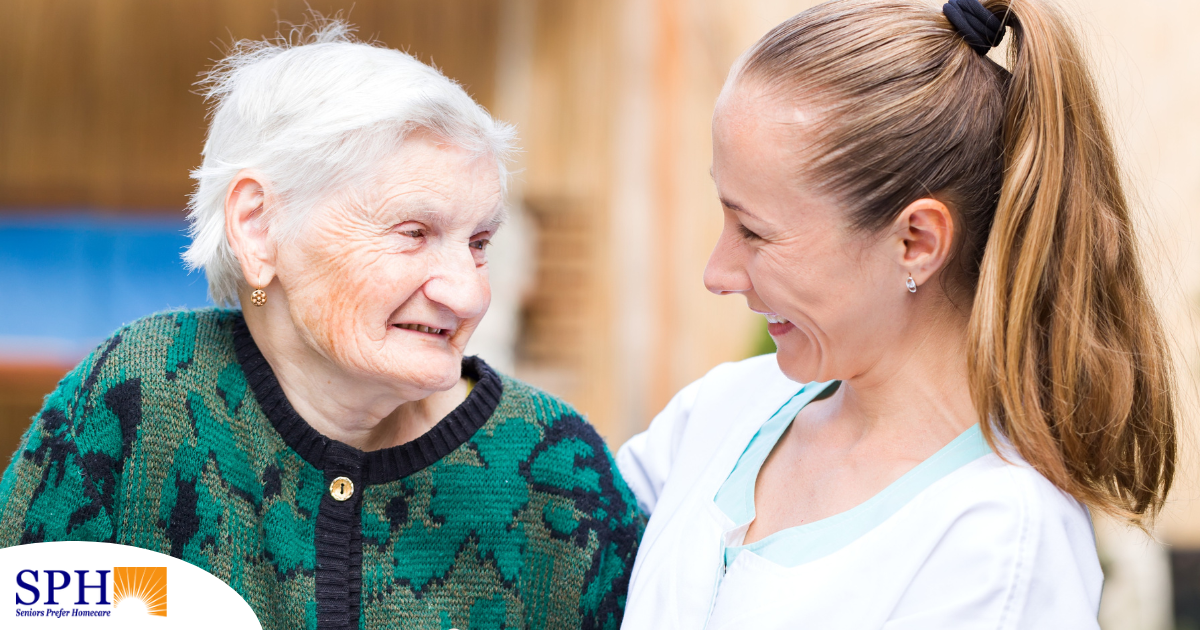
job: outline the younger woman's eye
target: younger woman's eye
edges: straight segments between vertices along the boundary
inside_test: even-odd
[[[739,224],[738,228],[741,235],[744,239],[749,240],[760,240],[761,237],[749,229],[745,226]]]

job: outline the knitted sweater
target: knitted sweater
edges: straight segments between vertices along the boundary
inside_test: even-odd
[[[92,540],[138,546],[179,557],[222,578],[248,601],[265,628],[618,628],[642,523],[636,503],[598,434],[568,405],[521,382],[497,374],[478,358],[464,359],[464,374],[477,381],[466,401],[423,436],[406,444],[367,453],[320,435],[295,413],[237,311],[199,310],[153,315],[118,331],[61,382],[29,429],[0,483],[0,547],[52,540]]]

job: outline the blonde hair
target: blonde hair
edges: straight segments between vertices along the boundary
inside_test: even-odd
[[[793,17],[767,34],[741,60],[735,81],[754,81],[819,114],[805,153],[803,180],[842,202],[856,228],[871,230],[888,226],[909,203],[926,196],[944,201],[956,216],[956,251],[943,277],[973,301],[970,318],[969,374],[972,398],[993,449],[1000,433],[1026,461],[1059,487],[1093,509],[1144,523],[1160,511],[1174,476],[1177,438],[1173,375],[1160,321],[1149,299],[1138,261],[1133,228],[1111,140],[1082,51],[1062,15],[1045,0],[983,0],[983,5],[1011,29],[1009,71],[974,51],[937,8],[914,0],[833,0]]]

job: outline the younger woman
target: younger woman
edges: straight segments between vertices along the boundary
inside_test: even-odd
[[[1176,442],[1172,379],[1159,321],[1149,304],[1116,161],[1084,57],[1061,15],[1042,0],[953,0],[940,11],[916,0],[834,0],[780,24],[740,59],[718,101],[713,123],[713,171],[726,223],[704,275],[708,289],[720,294],[739,294],[768,319],[779,354],[721,366],[680,392],[649,428],[622,448],[618,465],[651,518],[632,575],[624,628],[956,628],[1095,628],[1102,579],[1088,510],[1145,523],[1157,513],[1172,482]],[[1008,70],[985,55],[1011,29]]]

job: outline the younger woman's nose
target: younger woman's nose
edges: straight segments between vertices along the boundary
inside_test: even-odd
[[[751,286],[745,267],[744,257],[740,247],[727,236],[728,230],[724,230],[722,234],[714,248],[704,272],[703,280],[706,287],[709,291],[719,295],[742,293],[750,290]]]

